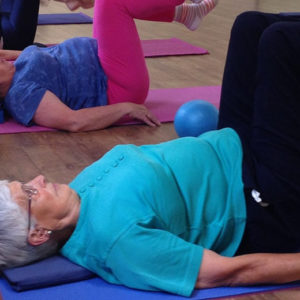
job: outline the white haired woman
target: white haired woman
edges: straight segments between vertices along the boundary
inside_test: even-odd
[[[2,268],[6,266],[12,267],[22,265],[53,255],[53,253],[57,252],[61,245],[59,244],[58,239],[53,238],[43,245],[39,247],[34,247],[30,244],[28,242],[26,237],[28,233],[28,225],[30,221],[30,226],[35,227],[36,223],[35,218],[28,216],[28,211],[24,211],[12,198],[10,189],[9,188],[9,182],[3,179],[0,183],[0,226],[1,230],[0,247],[1,251],[0,258],[0,264]]]
[[[246,223],[254,221],[246,218],[246,204],[242,179],[242,147],[238,136],[234,130],[228,128],[207,133],[197,138],[184,138],[157,145],[136,146],[130,145],[117,146],[103,157],[80,173],[69,185],[47,182],[43,175],[38,176],[26,184],[16,181],[1,183],[1,198],[0,263],[2,267],[21,265],[50,255],[60,248],[61,254],[78,264],[94,272],[109,282],[145,290],[160,290],[186,296],[190,295],[194,288],[241,285],[260,283],[283,283],[300,279],[300,254],[251,254],[232,257],[238,250],[243,236]],[[300,245],[294,242],[294,248]]]

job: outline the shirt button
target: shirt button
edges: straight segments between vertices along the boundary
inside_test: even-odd
[[[118,161],[114,162],[112,166],[114,167],[114,168],[118,166],[118,162],[116,162]]]
[[[86,188],[83,188],[79,191],[82,193],[84,193],[86,190]]]
[[[103,178],[103,176],[98,176],[96,179],[99,181],[101,181]]]
[[[105,169],[104,172],[105,173],[107,174],[111,171],[109,169]]]
[[[94,187],[96,185],[93,183],[89,183],[88,187],[89,186],[90,187]]]
[[[122,155],[117,159],[120,161],[122,161],[124,159],[124,155]]]

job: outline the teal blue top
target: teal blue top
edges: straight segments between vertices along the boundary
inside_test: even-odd
[[[246,219],[245,203],[241,173],[242,157],[241,143],[236,133],[231,128],[207,133],[198,138],[187,137],[155,145],[136,146],[132,145],[118,145],[99,160],[84,170],[69,185],[77,191],[81,199],[81,209],[79,219],[74,232],[61,251],[64,256],[94,272],[109,282],[143,290],[161,290],[186,296],[192,293],[200,267],[204,248],[211,249],[225,256],[233,256],[239,246],[244,230]]]

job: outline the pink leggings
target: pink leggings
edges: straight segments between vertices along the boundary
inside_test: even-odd
[[[134,20],[133,18],[152,21],[171,22],[173,21],[176,6],[182,4],[185,0],[95,0],[93,35],[98,41],[98,53],[101,64],[108,78],[108,98],[109,104],[124,102],[132,102],[140,104],[144,103],[149,89],[149,77],[141,44]]]

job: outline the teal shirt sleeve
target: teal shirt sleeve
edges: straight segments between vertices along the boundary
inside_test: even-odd
[[[167,231],[152,228],[156,217],[150,217],[130,227],[127,232],[120,237],[111,250],[106,262],[106,266],[114,275],[117,279],[128,287],[146,290],[162,290],[184,296],[190,296],[194,288],[201,263],[204,249],[199,245],[192,244]]]

